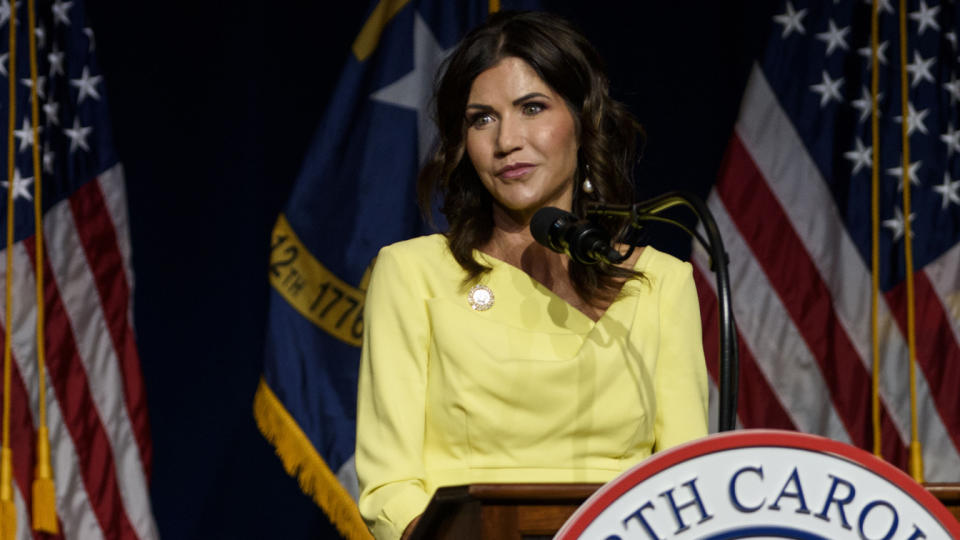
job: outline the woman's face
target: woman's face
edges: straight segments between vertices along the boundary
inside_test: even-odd
[[[526,224],[537,210],[545,206],[553,206],[568,210],[572,207],[573,179],[577,164],[578,144],[575,121],[564,99],[545,83],[525,61],[515,57],[507,57],[475,78],[471,88],[465,113],[467,120],[466,151],[481,181],[496,201],[495,213],[503,210],[516,222]]]

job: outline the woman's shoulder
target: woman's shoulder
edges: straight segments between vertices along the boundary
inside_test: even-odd
[[[439,262],[439,260],[450,256],[447,240],[443,234],[431,234],[407,239],[382,247],[380,251],[379,257],[386,255],[403,260],[412,261]]]
[[[377,257],[375,266],[386,266],[412,274],[430,276],[434,278],[447,277],[448,274],[455,275],[455,279],[462,279],[461,270],[449,249],[446,237],[440,233],[412,238],[401,241],[382,247]]]
[[[667,253],[658,250],[651,246],[645,246],[633,269],[640,272],[644,275],[644,280],[655,288],[663,287],[665,281],[670,281],[677,278],[681,281],[692,274],[692,265]]]
[[[658,250],[652,246],[648,245],[643,247],[634,267],[637,270],[642,272],[661,271],[674,271],[679,270],[689,265],[689,263],[673,256],[668,253]]]
[[[432,297],[445,294],[451,290],[456,290],[464,278],[464,272],[454,258],[448,247],[447,238],[441,234],[434,234],[401,241],[382,247],[374,263],[371,283],[376,282],[383,286],[420,291],[428,297]]]

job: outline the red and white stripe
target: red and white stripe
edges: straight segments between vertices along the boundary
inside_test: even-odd
[[[935,261],[928,265],[924,270],[930,282],[948,317],[955,341],[960,342],[960,270],[960,243],[945,253]]]
[[[159,537],[150,506],[148,483],[150,445],[145,396],[132,327],[132,277],[122,170],[117,165],[50,209],[44,217],[45,248],[44,271],[47,373],[47,424],[50,431],[57,496],[57,509],[64,539],[151,539]],[[20,515],[29,516],[37,411],[35,266],[35,243],[32,237],[14,246],[14,313],[12,326],[3,321],[3,329],[13,328],[14,380],[13,397],[15,477]],[[32,538],[26,517],[18,523],[18,538]]]
[[[743,427],[779,427],[787,421],[776,410],[782,410],[796,428],[872,449],[870,410],[871,337],[870,272],[845,229],[833,199],[818,170],[759,68],[754,66],[743,101],[740,115],[717,183],[708,200],[730,256],[734,311],[742,344],[741,397],[738,415]],[[960,467],[960,398],[955,390],[960,384],[960,329],[960,249],[955,248],[917,274],[918,382],[917,387],[919,424],[927,481],[954,480]],[[900,287],[881,296],[879,309],[883,456],[896,465],[906,466],[910,427],[905,296]],[[707,324],[707,313],[717,300],[705,253],[695,253],[704,319],[705,343],[716,339],[716,323]]]

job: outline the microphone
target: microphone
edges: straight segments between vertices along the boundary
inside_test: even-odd
[[[581,220],[571,213],[555,207],[543,207],[535,213],[530,224],[531,233],[538,243],[558,253],[565,253],[580,264],[594,264],[599,262],[614,263],[621,261],[623,257],[610,245],[611,239],[609,234],[600,226],[588,220]]]

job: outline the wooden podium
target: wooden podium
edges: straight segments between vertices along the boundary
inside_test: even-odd
[[[945,506],[958,521],[960,521],[960,483],[924,483],[923,486]]]
[[[411,540],[428,539],[489,540],[544,540],[552,538],[570,516],[602,484],[475,484],[463,486],[445,487],[438,489],[411,536]],[[925,484],[924,486],[960,520],[960,483],[953,484]]]
[[[438,489],[412,534],[410,539],[449,539],[468,540],[477,539],[532,540],[551,539],[567,519],[602,484],[475,484],[463,486],[443,487]]]

